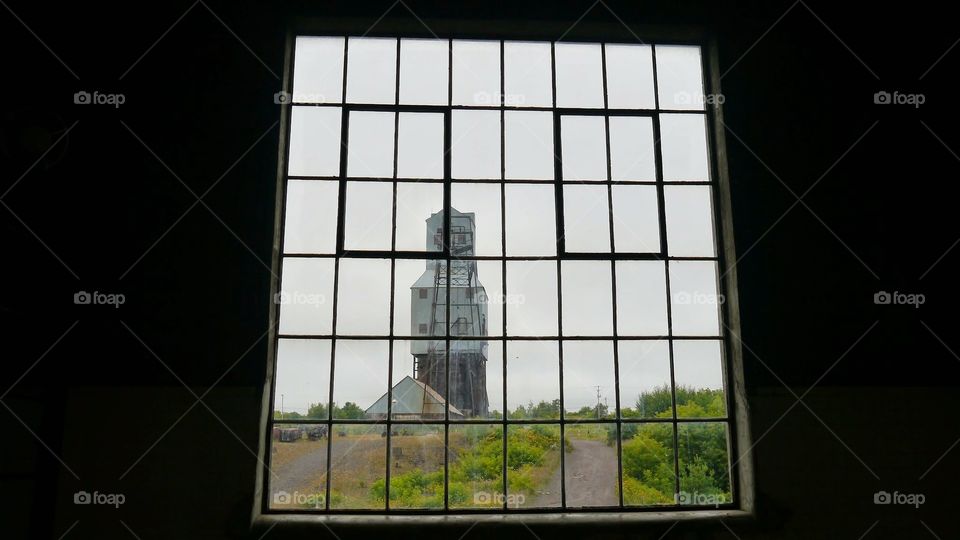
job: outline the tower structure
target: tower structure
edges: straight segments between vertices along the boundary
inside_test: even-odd
[[[450,239],[451,259],[448,265],[446,260],[427,260],[424,274],[411,286],[411,334],[415,336],[430,336],[434,339],[411,340],[411,353],[414,359],[414,378],[447,396],[448,403],[462,412],[466,417],[487,416],[489,407],[486,386],[487,340],[487,313],[488,299],[484,288],[478,278],[476,260],[462,260],[461,257],[473,256],[475,252],[475,214],[463,213],[451,208],[450,221]],[[444,214],[441,210],[426,219],[426,240],[428,251],[441,252],[444,245]],[[449,389],[445,391],[447,383],[447,366],[449,366]],[[449,359],[447,347],[447,333],[449,329]]]

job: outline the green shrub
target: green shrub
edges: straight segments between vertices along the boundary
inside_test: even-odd
[[[508,443],[507,462],[508,469],[518,470],[525,465],[540,465],[543,460],[544,450],[530,443],[518,441],[514,443]]]

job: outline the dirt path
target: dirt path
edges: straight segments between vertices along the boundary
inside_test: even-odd
[[[619,502],[617,490],[618,483],[617,474],[617,459],[615,447],[607,446],[603,441],[571,439],[572,451],[565,454],[564,467],[567,479],[566,492],[566,502],[568,507],[593,506],[616,506]],[[561,471],[559,466],[548,483],[534,500],[523,506],[532,507],[544,507],[559,506],[561,497]]]
[[[304,446],[290,461],[279,466],[274,466],[273,470],[278,476],[272,477],[271,492],[285,491],[289,493],[296,491],[303,493],[313,493],[317,491],[325,492],[325,483],[320,485],[324,480],[326,465],[326,448],[325,441],[313,442],[290,443]]]

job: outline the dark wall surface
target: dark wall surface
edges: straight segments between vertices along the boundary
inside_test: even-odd
[[[637,530],[508,529],[496,534],[546,538],[569,533],[617,537],[717,538],[955,538],[960,532],[955,516],[960,449],[956,407],[960,362],[956,323],[958,239],[956,184],[960,179],[960,145],[952,77],[960,66],[955,19],[921,4],[794,2],[297,2],[54,3],[5,1],[0,12],[4,73],[0,143],[0,237],[3,241],[2,358],[0,429],[0,538],[241,538],[246,536],[254,484],[261,386],[264,376],[280,111],[272,96],[280,90],[287,25],[292,17],[309,16],[386,31],[394,24],[429,27],[446,18],[480,21],[493,30],[582,25],[705,25],[717,36],[731,180],[747,389],[752,411],[758,518],[748,523],[655,526]],[[120,508],[73,505],[77,490],[125,494]],[[78,290],[124,294],[122,307],[74,305]],[[873,494],[878,491],[924,494],[923,506],[874,505]],[[878,291],[925,294],[920,307],[874,304]],[[77,91],[124,95],[122,106],[74,104]],[[878,91],[924,95],[921,106],[874,103]],[[349,531],[319,529],[316,537],[365,537]],[[466,537],[484,537],[492,531],[476,526]]]

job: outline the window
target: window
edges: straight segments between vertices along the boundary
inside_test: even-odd
[[[708,125],[701,47],[694,45],[301,36],[295,40],[284,195],[279,320],[275,351],[264,510],[330,513],[415,511],[436,512],[582,511],[735,507],[735,428],[722,250],[718,224],[718,183]]]

